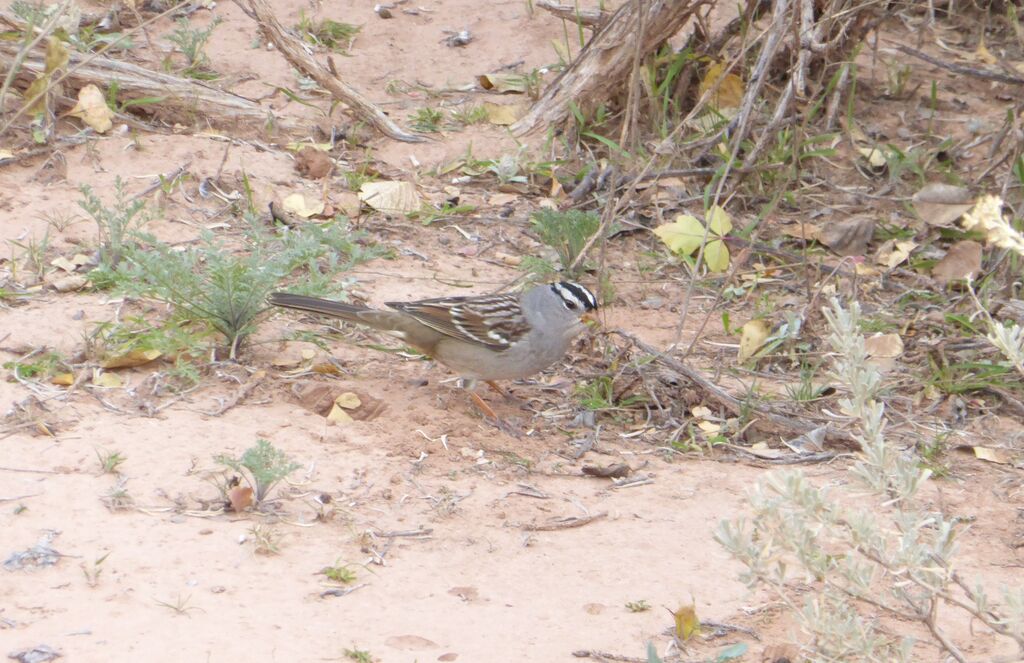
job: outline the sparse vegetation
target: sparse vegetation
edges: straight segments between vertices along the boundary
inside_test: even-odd
[[[106,207],[87,188],[82,206],[95,220],[100,230],[101,264],[89,276],[98,287],[115,288],[130,295],[154,299],[173,306],[172,315],[161,328],[163,332],[146,334],[152,343],[192,345],[180,332],[201,338],[210,332],[220,333],[227,342],[228,356],[236,359],[240,344],[255,328],[258,315],[265,309],[265,296],[296,270],[304,268],[309,276],[297,289],[316,294],[332,294],[337,286],[331,279],[338,273],[380,253],[359,245],[360,234],[351,232],[343,218],[324,225],[309,225],[293,232],[271,233],[252,222],[248,236],[248,251],[237,252],[211,232],[203,232],[197,245],[180,250],[140,232],[139,227],[145,218],[142,202],[128,203],[119,183],[117,201],[113,208]],[[107,334],[126,336],[120,329]]]
[[[248,532],[253,544],[253,549],[256,554],[271,556],[279,554],[280,550],[280,536],[273,528],[268,525],[262,524],[256,524],[250,528]]]
[[[111,553],[109,552],[95,559],[91,563],[81,562],[80,566],[87,583],[90,588],[94,588],[98,586],[100,577],[103,571],[103,564]]]
[[[347,23],[335,21],[331,19],[324,19],[316,20],[308,16],[304,12],[300,12],[300,19],[295,28],[303,37],[310,44],[336,52],[347,54],[352,47],[354,40],[361,30],[361,27]]]
[[[300,468],[299,464],[292,462],[284,452],[274,447],[268,440],[260,439],[255,446],[248,448],[239,458],[233,458],[225,454],[218,454],[213,458],[216,462],[238,472],[253,491],[253,499],[256,505],[263,503],[273,488],[291,473]]]
[[[346,648],[343,653],[349,659],[357,662],[358,663],[373,663],[373,658],[370,652],[365,650],[360,650],[354,647],[350,649]]]
[[[437,109],[428,107],[425,107],[418,110],[411,118],[411,127],[418,131],[428,133],[432,133],[440,131],[444,116],[443,112]]]
[[[100,474],[119,474],[119,466],[126,460],[125,456],[118,451],[111,451],[96,449],[95,451],[100,468]]]
[[[105,205],[87,184],[80,188],[83,198],[78,205],[92,218],[97,227],[97,244],[99,252],[99,266],[90,273],[90,278],[96,287],[103,289],[113,284],[113,272],[119,265],[126,252],[133,246],[138,234],[149,219],[145,209],[145,202],[141,200],[130,200],[125,191],[123,181],[118,177],[115,183],[115,199],[112,207]]]
[[[355,571],[351,569],[349,565],[343,565],[336,562],[333,566],[325,567],[319,572],[324,575],[330,581],[342,584],[349,584],[355,581],[357,577]]]
[[[179,18],[173,32],[167,37],[168,41],[172,42],[185,57],[186,65],[181,71],[182,75],[193,78],[204,80],[215,80],[219,75],[210,68],[211,62],[205,52],[206,47],[215,29],[223,20],[219,17],[214,17],[206,29],[197,28],[193,27],[188,18]],[[169,58],[165,62],[165,66],[168,70],[172,67]]]
[[[966,577],[956,564],[957,540],[963,529],[958,519],[932,511],[920,494],[933,474],[885,438],[885,406],[877,399],[883,376],[870,364],[859,329],[859,307],[855,302],[845,309],[835,302],[825,312],[832,330],[828,340],[835,352],[835,375],[849,393],[839,405],[859,422],[861,453],[847,476],[872,501],[866,505],[864,496],[854,503],[834,491],[815,486],[801,471],[774,472],[766,476],[750,493],[751,518],[723,522],[715,537],[747,568],[743,578],[752,586],[767,587],[797,617],[807,639],[801,644],[814,660],[918,660],[912,637],[894,635],[880,626],[868,611],[880,611],[881,615],[918,622],[935,647],[957,660],[963,660],[962,645],[936,617],[940,606],[946,606],[1024,648],[1024,591],[1003,587],[1001,603],[989,598],[986,590]],[[795,568],[812,583],[803,599],[795,593],[790,579]]]
[[[560,271],[569,279],[577,279],[590,268],[583,262],[576,264],[578,258],[584,247],[598,231],[600,227],[600,219],[595,213],[576,210],[560,211],[548,209],[542,209],[535,212],[531,218],[532,225],[540,240],[555,251],[559,262],[557,267],[542,259],[536,258],[524,262],[524,267],[538,275],[548,274]]]
[[[115,621],[129,589],[148,586],[164,620],[216,605],[240,637],[268,649],[267,619],[232,619],[284,606],[271,625],[284,631],[338,604],[369,605],[374,565],[406,574],[415,611],[504,605],[514,599],[502,582],[476,587],[473,554],[533,591],[569,577],[624,580],[579,609],[576,592],[544,598],[570,640],[505,639],[506,658],[677,661],[982,661],[1024,653],[1024,601],[1013,556],[1022,548],[1019,414],[1024,406],[1024,144],[1019,97],[1024,42],[1019,2],[927,3],[616,3],[551,11],[528,0],[529,21],[486,12],[465,23],[466,0],[432,3],[382,2],[362,27],[322,17],[337,8],[310,5],[296,15],[270,4],[42,4],[17,0],[0,17],[0,166],[5,254],[0,257],[0,446],[0,531],[12,531],[3,574],[13,596],[33,596],[33,614],[0,614],[0,629],[35,619],[62,632],[61,604],[94,606],[98,620]],[[265,296],[276,288],[381,307],[391,300],[505,291],[562,278],[582,281],[605,303],[562,361],[512,386],[516,403],[490,396],[501,430],[468,416],[438,385],[446,376],[368,350],[419,360],[421,349],[377,345],[376,330],[310,323],[310,315],[267,313]],[[488,649],[468,638],[449,654],[443,632],[353,632],[340,641],[329,629],[310,629],[286,654],[296,659],[376,660],[358,641],[444,660]],[[546,43],[561,19],[553,66],[491,50],[502,29],[525,44]],[[384,214],[356,193],[368,182],[399,182],[420,201]],[[753,591],[741,597],[729,572],[702,579],[720,544],[738,560]],[[631,624],[615,651],[583,650],[603,641],[600,614]],[[325,206],[321,214],[267,214],[296,192]],[[300,144],[330,152],[329,173],[288,158]],[[202,637],[181,637],[181,659],[222,658]],[[13,551],[50,568],[42,574],[6,568]],[[324,416],[338,396],[356,407],[352,423]],[[642,543],[680,539],[679,549],[643,558]],[[291,564],[304,550],[335,562],[320,570]],[[108,563],[106,542],[126,538],[134,546]],[[436,573],[432,564],[446,553],[465,574]],[[438,322],[477,326],[466,310]],[[210,480],[216,490],[193,491],[191,475]],[[658,231],[675,224],[676,247]],[[395,259],[355,269],[377,255]]]

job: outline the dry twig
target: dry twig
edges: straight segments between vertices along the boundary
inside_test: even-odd
[[[365,121],[390,138],[406,142],[423,142],[424,138],[404,131],[376,106],[360,93],[337,76],[333,63],[329,58],[330,69],[326,68],[309,55],[298,40],[289,34],[276,17],[266,0],[235,0],[245,13],[256,20],[265,34],[292,65],[314,80],[322,87],[329,91],[334,98],[350,106],[359,118]]]

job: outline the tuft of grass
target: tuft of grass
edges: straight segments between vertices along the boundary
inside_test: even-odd
[[[315,46],[325,48],[334,52],[345,54],[351,49],[355,38],[361,31],[361,27],[347,23],[335,21],[331,19],[322,19],[317,21],[307,16],[304,11],[300,13],[299,23],[295,27],[305,41]]]
[[[410,117],[412,128],[418,131],[426,133],[432,133],[440,131],[442,121],[444,120],[444,114],[440,110],[428,107],[423,107]]]
[[[320,572],[330,580],[342,584],[349,584],[355,581],[357,577],[355,572],[347,565],[341,565],[336,562],[335,565],[323,568]]]
[[[350,649],[346,648],[343,652],[345,657],[358,663],[373,663],[373,658],[370,652],[365,650],[361,650],[354,648]]]
[[[214,80],[219,75],[210,68],[211,63],[205,52],[206,47],[213,32],[222,21],[221,17],[215,17],[205,30],[193,27],[187,18],[182,17],[177,21],[176,28],[166,39],[174,44],[185,57],[186,65],[180,72],[183,76],[204,80]],[[164,62],[165,68],[170,69],[171,64],[169,59]]]
[[[421,209],[406,216],[412,219],[418,219],[426,226],[438,221],[448,220],[454,217],[466,215],[476,210],[475,206],[467,204],[454,204],[446,201],[439,206],[425,203]]]
[[[465,126],[482,123],[488,121],[488,113],[486,109],[483,105],[474,105],[466,107],[460,107],[455,109],[450,112],[451,119],[456,123]]]
[[[92,563],[81,562],[80,566],[87,583],[90,588],[94,588],[98,586],[100,577],[103,571],[102,565],[111,553],[109,552],[97,558]]]
[[[95,451],[100,467],[101,474],[119,474],[119,466],[127,459],[120,451],[109,451],[97,449]]]
[[[190,612],[196,610],[205,612],[200,608],[188,605],[191,600],[191,595],[183,597],[180,593],[174,601],[175,602],[153,599],[157,605],[170,609],[176,614],[191,617]]]
[[[255,446],[248,448],[239,458],[233,458],[224,454],[219,454],[214,457],[214,461],[239,473],[253,491],[254,504],[258,505],[265,500],[274,486],[294,471],[300,468],[299,464],[292,462],[288,456],[265,439],[259,439]]]
[[[48,226],[41,239],[37,239],[33,234],[23,242],[11,239],[7,241],[11,246],[21,249],[20,262],[16,257],[13,264],[21,263],[23,269],[31,273],[34,277],[36,282],[42,282],[49,270],[49,266],[47,258],[50,246],[50,235]],[[14,277],[17,278],[17,272]]]
[[[816,386],[813,381],[817,373],[815,367],[807,363],[803,363],[800,368],[800,381],[795,385],[785,385],[785,389],[790,399],[796,402],[804,403],[813,401],[823,396],[829,389],[829,387],[823,386]]]
[[[63,357],[57,352],[40,349],[18,359],[2,363],[2,367],[15,373],[16,379],[39,380],[51,377],[58,373],[71,372],[70,368]]]
[[[604,375],[581,383],[576,386],[576,395],[582,407],[596,412],[626,408],[644,401],[646,397],[639,395],[620,395],[616,400],[614,382],[611,376]]]
[[[277,532],[269,526],[262,524],[255,524],[248,531],[253,543],[255,553],[268,556],[280,554],[280,537]]]
[[[628,602],[624,605],[629,611],[634,613],[645,612],[651,609],[650,604],[645,600],[639,600],[632,602]]]
[[[577,279],[589,269],[583,261],[573,269],[572,265],[586,244],[600,229],[600,218],[596,213],[577,210],[564,211],[548,209],[539,209],[531,218],[533,227],[541,242],[554,249],[558,257],[561,271],[570,279]],[[559,270],[552,265],[540,263],[535,260],[526,262],[527,268],[540,275],[544,271],[552,273]]]
[[[97,240],[99,251],[99,266],[90,273],[90,279],[97,288],[104,289],[109,288],[113,283],[112,271],[116,269],[127,251],[134,243],[138,234],[149,219],[143,200],[130,200],[125,191],[123,181],[118,177],[115,181],[115,197],[113,206],[109,207],[100,200],[88,185],[83,185],[79,188],[83,198],[78,205],[90,216],[97,226]]]

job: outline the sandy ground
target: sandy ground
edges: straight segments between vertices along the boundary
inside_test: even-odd
[[[124,370],[122,389],[81,389],[68,398],[62,388],[0,382],[1,410],[42,398],[53,436],[22,430],[0,440],[0,559],[41,543],[57,552],[49,564],[0,571],[0,654],[46,644],[71,661],[346,661],[345,649],[369,651],[375,661],[570,661],[579,649],[643,657],[649,640],[666,651],[673,610],[693,602],[700,618],[755,629],[760,641],[737,631],[694,644],[693,657],[708,658],[735,641],[750,643],[749,661],[793,632],[767,596],[749,593],[737,578],[740,568],[712,538],[719,521],[742,515],[744,492],[767,470],[754,465],[663,451],[657,434],[625,436],[630,427],[610,425],[598,434],[592,450],[575,459],[573,442],[594,432],[566,427],[578,410],[563,366],[539,378],[544,386],[518,385],[516,395],[557,416],[533,416],[489,394],[487,398],[524,433],[517,439],[483,423],[439,367],[339,341],[332,350],[346,374],[333,378],[293,378],[279,362],[313,346],[280,341],[288,330],[318,327],[313,319],[284,313],[263,327],[239,366],[215,365],[201,389],[178,399],[146,395],[151,368]],[[550,41],[562,38],[562,24],[516,0],[502,1],[432,0],[419,15],[380,20],[364,0],[317,6],[318,15],[363,25],[349,58],[334,56],[348,80],[402,121],[430,100],[424,92],[391,97],[383,91],[390,80],[439,88],[460,88],[478,75],[520,61],[525,72],[557,60]],[[134,193],[181,164],[196,176],[247,174],[262,204],[297,190],[315,198],[321,185],[297,177],[287,152],[238,143],[186,132],[180,135],[118,134],[66,152],[66,178],[49,178],[36,161],[0,169],[0,237],[22,241],[51,229],[50,255],[72,255],[93,241],[94,229],[76,209],[83,183],[109,201],[116,176]],[[371,302],[444,294],[456,280],[486,291],[518,275],[481,248],[497,246],[510,253],[537,246],[524,232],[525,206],[506,221],[493,210],[459,224],[425,228],[414,221],[364,220],[362,228],[400,255],[358,266],[356,289]],[[935,503],[975,519],[963,542],[965,557],[982,579],[996,581],[1014,577],[1022,561],[1024,497],[1016,470],[963,458],[933,492]],[[46,291],[23,306],[0,309],[0,361],[40,345],[72,357],[97,324],[119,316],[123,303],[101,294],[59,294]],[[265,437],[302,465],[276,492],[266,514],[224,514],[211,478],[216,453],[237,454]],[[621,245],[618,298],[603,314],[604,326],[626,328],[655,346],[671,342],[683,293],[674,284],[642,283],[629,239]],[[255,99],[296,81],[279,54],[253,46],[255,27],[233,3],[215,8],[223,19],[208,50],[215,69],[229,76],[259,73],[233,90]],[[420,163],[423,171],[467,152],[490,158],[517,149],[501,129],[475,127],[414,146],[374,140],[373,155],[398,173]],[[384,405],[381,415],[339,427],[304,408],[292,394],[295,383],[313,380]],[[226,220],[175,198],[149,229],[166,241],[188,242],[205,226]],[[579,473],[582,466],[623,462],[650,482],[626,488]],[[315,8],[289,0],[274,6],[288,26]],[[124,455],[118,474],[101,474],[96,450]],[[314,122],[313,114],[277,94],[265,103]],[[345,586],[319,573],[329,566],[348,566],[356,578]],[[440,40],[463,28],[475,35],[469,47],[451,49]],[[820,482],[842,481],[841,463],[809,469]],[[622,302],[662,297],[666,305],[637,314]],[[699,360],[712,364],[723,350],[710,344],[698,350]],[[572,355],[582,362],[596,347],[583,338]],[[170,46],[158,36],[172,27],[166,20],[151,31],[158,48]],[[958,435],[962,443],[983,439],[980,425]],[[484,205],[490,192],[469,189],[466,199]],[[257,550],[263,536],[272,537],[276,555]],[[445,181],[421,181],[424,190],[439,192]],[[641,600],[651,609],[634,613],[625,604]]]

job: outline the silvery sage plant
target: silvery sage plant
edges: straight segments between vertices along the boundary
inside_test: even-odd
[[[946,628],[952,620],[968,620],[1014,642],[1024,655],[1024,589],[1003,587],[1001,601],[992,601],[981,586],[972,584],[955,569],[956,539],[965,530],[959,519],[928,510],[918,494],[931,476],[913,454],[885,440],[885,406],[879,398],[882,376],[867,360],[863,336],[859,333],[860,307],[855,301],[846,309],[835,299],[824,312],[829,324],[835,378],[849,392],[838,404],[858,424],[857,438],[862,450],[848,471],[841,494],[832,485],[816,486],[800,470],[769,473],[749,494],[750,517],[721,522],[715,537],[746,569],[741,577],[751,587],[768,588],[794,613],[802,631],[801,652],[811,661],[907,662],[920,659],[920,647],[931,645],[960,663],[968,661],[962,647]],[[921,643],[907,632],[925,638]]]

